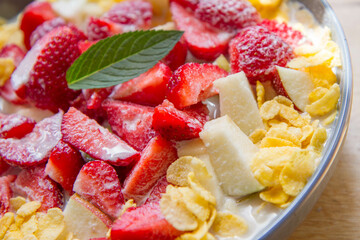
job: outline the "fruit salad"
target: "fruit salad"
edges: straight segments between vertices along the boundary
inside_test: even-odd
[[[296,1],[276,0],[126,0],[39,0],[31,3],[13,20],[0,26],[0,239],[101,240],[173,240],[252,239],[296,198],[316,169],[333,122],[336,118],[340,89],[335,69],[341,66],[339,49],[326,26],[320,26],[306,8]]]

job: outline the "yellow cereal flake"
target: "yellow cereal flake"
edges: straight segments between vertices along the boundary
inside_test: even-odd
[[[293,102],[288,98],[280,95],[273,98],[275,99],[272,99],[276,101],[280,104],[293,108],[294,106]]]
[[[216,199],[209,191],[204,188],[196,178],[194,172],[192,172],[188,174],[188,181],[191,188],[192,189],[200,196],[206,201],[214,205],[215,207],[216,203]]]
[[[274,137],[265,137],[261,142],[260,147],[262,148],[279,147],[283,147],[287,146],[292,147],[296,147],[296,145],[292,142],[285,139]]]
[[[251,133],[249,137],[251,141],[255,144],[260,143],[263,138],[264,138],[266,134],[266,130],[262,129],[257,129],[252,133]]]
[[[41,203],[36,201],[32,201],[24,204],[16,211],[17,217],[25,217],[30,216],[36,213],[37,210],[41,207]]]
[[[260,108],[263,104],[265,100],[265,89],[263,84],[259,81],[257,81],[256,84],[256,92],[258,107]]]
[[[11,75],[15,68],[15,66],[14,62],[12,58],[0,58],[0,87],[4,85],[7,80],[10,79]]]
[[[187,187],[179,187],[177,189],[182,196],[182,200],[188,210],[194,215],[201,221],[205,221],[209,218],[210,214],[210,206],[208,202],[206,201],[192,189]]]
[[[329,116],[325,118],[322,122],[323,125],[326,126],[330,125],[336,118],[338,111],[336,110],[332,112]]]
[[[261,116],[263,120],[269,120],[274,118],[279,114],[281,107],[281,106],[277,101],[271,100],[272,101],[267,101],[261,106],[260,111],[260,116]]]
[[[331,86],[329,90],[323,97],[316,101],[306,106],[306,110],[310,115],[315,116],[323,116],[327,114],[336,109],[337,104],[340,96],[340,89],[339,85],[335,83]]]
[[[291,125],[295,127],[302,127],[308,124],[309,124],[309,120],[307,118],[303,118],[294,108],[288,106],[282,105],[280,105],[280,109],[279,116],[286,120]]]
[[[271,188],[260,193],[259,196],[262,200],[278,205],[283,204],[287,202],[289,198],[289,194],[288,196],[282,189],[281,186],[274,186],[276,187],[271,187]]]
[[[244,219],[243,219],[239,216],[226,212],[218,212],[213,225],[212,228],[215,234],[219,235],[221,237],[231,237],[240,236],[244,234],[247,230],[248,227]]]
[[[6,212],[0,220],[0,239],[4,239],[3,238],[11,225],[14,223],[14,214],[10,212]]]
[[[311,139],[309,146],[313,151],[320,153],[322,150],[324,144],[327,138],[327,133],[325,128],[321,127],[316,129]]]
[[[278,138],[289,141],[290,142],[295,146],[301,147],[301,143],[298,137],[290,131],[287,129],[283,129],[275,127],[271,128],[270,128],[266,135],[266,137]]]
[[[335,74],[332,70],[332,69],[327,66],[323,65],[319,65],[317,66],[309,67],[307,70],[313,83],[315,88],[317,87],[330,88],[337,80],[337,78]]]
[[[10,201],[10,205],[13,210],[16,211],[23,205],[27,202],[25,198],[18,196],[19,197],[11,198]]]
[[[20,230],[22,233],[24,237],[30,238],[32,236],[36,238],[34,235],[38,228],[38,221],[35,214],[34,214],[25,222],[21,225]]]
[[[287,15],[280,11],[279,6],[281,5],[282,1],[283,0],[249,0],[250,3],[256,8],[263,18],[274,18],[278,16],[279,15]]]
[[[307,125],[303,127],[302,128],[302,136],[300,140],[302,145],[302,148],[306,148],[310,143],[310,141],[314,132],[314,127],[311,125]]]
[[[309,100],[310,104],[317,101],[323,97],[325,96],[325,95],[329,90],[329,89],[322,87],[318,87],[314,89],[309,95]]]
[[[136,207],[136,202],[135,204],[133,199],[129,199],[122,207],[121,213],[120,216],[124,213],[126,212],[126,210],[132,207]]]
[[[64,216],[60,208],[52,208],[48,210],[46,215],[42,216],[38,221],[38,229],[35,233],[36,237],[40,240],[55,240],[60,236],[63,231],[65,227]]]
[[[230,64],[223,54],[222,54],[213,62],[217,65],[224,70],[228,72],[230,72],[231,68],[230,70]]]
[[[17,22],[15,23],[0,25],[0,49],[4,47],[7,44],[13,43],[19,46],[23,46],[23,34],[19,27],[18,23]]]

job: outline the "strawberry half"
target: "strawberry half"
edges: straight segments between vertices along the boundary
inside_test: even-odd
[[[139,205],[149,193],[159,179],[166,174],[167,169],[173,161],[174,162],[177,158],[177,151],[173,144],[160,136],[156,136],[151,140],[141,154],[141,157],[131,172],[129,176],[125,179],[123,191],[124,196],[128,199],[133,198]]]
[[[121,240],[125,239],[138,240],[172,240],[174,239],[183,233],[175,229],[171,224],[167,222],[165,218],[162,214],[160,208],[158,204],[149,203],[139,207],[135,208],[130,208],[118,219],[114,222],[111,231],[111,240]]]
[[[169,66],[172,71],[174,71],[179,67],[185,63],[187,55],[188,50],[186,42],[181,38],[174,47],[168,54],[168,55],[163,58],[162,61],[163,62],[168,66]]]
[[[4,115],[0,113],[0,138],[17,138],[19,139],[23,137],[32,131],[36,123],[35,121],[27,117],[17,114]]]
[[[124,198],[121,192],[121,188],[119,179],[115,170],[112,166],[102,161],[92,161],[85,164],[81,169],[75,181],[73,190],[83,198],[96,206],[105,213],[112,217],[114,219],[120,216],[122,206],[125,202],[124,203]]]
[[[87,116],[75,108],[71,107],[64,115],[61,130],[63,136],[62,140],[79,149],[85,152],[95,159],[102,160],[116,166],[124,166],[128,165],[133,161],[138,159],[139,153],[122,140],[97,123],[96,121],[91,119]]]
[[[60,140],[51,153],[48,161],[46,165],[45,171],[48,176],[56,182],[60,184],[68,193],[73,194],[73,185],[78,174],[81,168],[85,163],[81,156],[80,152],[61,140]]]
[[[37,167],[35,168],[25,169],[20,172],[17,177],[15,181],[11,186],[13,191],[15,193],[28,198],[31,201],[37,201],[41,203],[40,211],[45,212],[49,209],[55,207],[62,208],[64,204],[64,198],[62,190],[60,186],[48,176],[46,175],[44,167]]]
[[[90,41],[95,41],[103,39],[122,32],[122,26],[106,19],[100,18],[90,17],[90,19],[88,23],[86,31],[88,37]]]
[[[166,98],[174,104],[178,108],[183,108],[195,104],[208,98],[215,95],[217,93],[213,87],[213,81],[220,78],[226,77],[228,74],[226,71],[217,66],[213,64],[207,63],[203,64],[195,63],[186,63],[177,69],[173,74],[168,84]]]
[[[4,160],[0,158],[0,175],[4,174],[11,166],[7,164]]]
[[[92,89],[83,89],[83,91],[82,91],[87,101],[87,108],[90,109],[97,109],[101,108],[101,105],[104,100],[112,93],[113,89],[113,87],[106,87],[108,88]]]
[[[131,103],[114,100],[107,100],[103,102],[103,107],[107,113],[109,123],[112,129],[119,137],[125,141],[134,148],[139,151],[143,150],[151,139],[157,134],[152,128],[152,123],[154,108]]]
[[[80,51],[78,47],[78,42],[84,39],[84,36],[72,28],[65,26],[56,28],[41,38],[27,54],[13,74],[11,80],[12,85],[19,96],[27,99],[33,103],[39,108],[52,110],[55,113],[60,108],[66,111],[69,106],[69,102],[74,99],[79,95],[79,91],[75,91],[68,88],[65,76],[67,70],[76,58],[80,55]]]
[[[198,7],[199,1],[200,0],[170,0],[170,2],[175,2],[185,8],[187,8],[193,11],[196,11],[194,10]]]
[[[173,20],[179,30],[184,31],[183,37],[186,42],[189,49],[192,54],[196,57],[203,60],[212,61],[216,59],[219,55],[225,53],[228,47],[229,42],[233,35],[233,34],[213,27],[207,23],[200,20],[196,18],[192,12],[188,11],[183,7],[175,2],[172,2],[170,9],[172,14]]]
[[[169,183],[166,178],[166,176],[164,176],[158,180],[151,192],[145,203],[145,204],[152,203],[159,203],[161,199],[162,194],[166,192],[166,188],[169,184]]]
[[[154,106],[158,105],[165,99],[166,87],[172,74],[171,70],[166,64],[159,62],[152,68],[138,77],[117,86],[111,95],[111,98],[122,100],[145,105]]]
[[[28,134],[24,137],[20,139],[15,139],[11,138],[7,139],[0,139],[0,157],[4,160],[11,165],[23,167],[27,167],[39,165],[46,162],[52,150],[56,145],[61,138],[61,134],[60,129],[63,113],[59,111],[59,113],[51,117],[43,119],[43,120],[36,124],[32,132]]]
[[[12,193],[13,193],[10,186],[11,182],[15,181],[16,177],[15,175],[10,175],[6,176],[0,177],[0,218],[7,212],[10,210],[10,198],[12,197]]]
[[[46,21],[44,22],[40,25],[31,33],[30,40],[30,44],[31,46],[35,45],[36,42],[48,33],[54,29],[58,27],[67,26],[67,25],[66,21],[62,18],[61,17],[57,17]]]

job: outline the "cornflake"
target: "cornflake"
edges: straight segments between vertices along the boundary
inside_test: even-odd
[[[239,236],[245,233],[246,232],[248,227],[245,221],[245,220],[238,216],[231,213],[223,212],[218,212],[212,227],[212,230],[218,235],[222,237],[232,237]]]

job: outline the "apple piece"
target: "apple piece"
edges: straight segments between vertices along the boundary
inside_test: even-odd
[[[66,230],[73,233],[75,238],[82,240],[87,240],[93,238],[104,237],[107,233],[112,224],[110,218],[93,205],[87,201],[81,198],[78,194],[73,194],[70,198],[64,210],[64,218],[66,226]]]
[[[243,71],[220,79],[214,81],[214,86],[219,90],[220,102],[220,112],[221,116],[228,115],[236,124],[246,135],[250,135],[255,129],[265,129],[259,111],[258,107],[249,83]]]
[[[287,96],[292,100],[296,107],[302,111],[305,111],[305,107],[309,104],[309,100],[308,96],[314,88],[312,81],[308,73],[301,71],[288,68],[282,67],[277,66],[276,68],[278,72],[279,78],[274,80],[273,84],[278,93],[281,94],[281,90],[279,88],[283,88]]]
[[[264,188],[255,178],[250,168],[250,162],[258,150],[257,146],[252,143],[251,141],[231,119],[228,115],[210,121],[205,124],[204,129],[200,134],[200,138],[203,140],[221,187],[225,194],[235,197],[241,197],[261,190]]]

